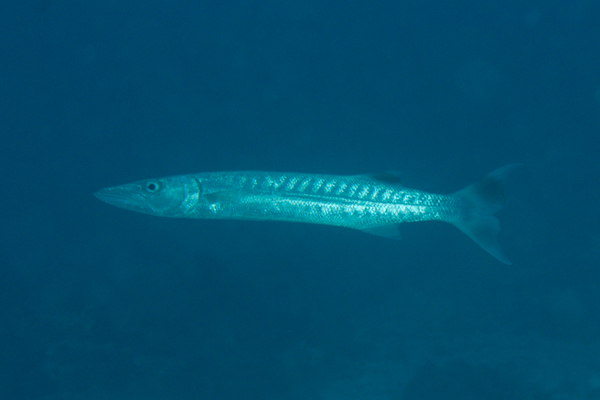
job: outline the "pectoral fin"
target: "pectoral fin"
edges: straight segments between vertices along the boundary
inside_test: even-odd
[[[205,194],[203,196],[209,204],[224,203],[231,202],[239,198],[239,192],[236,190],[231,190],[227,191],[223,191]]]

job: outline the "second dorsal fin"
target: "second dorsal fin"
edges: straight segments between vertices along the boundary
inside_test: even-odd
[[[392,184],[401,185],[402,183],[400,173],[395,171],[382,171],[384,172],[372,173],[363,175],[363,176],[372,180],[388,184]]]

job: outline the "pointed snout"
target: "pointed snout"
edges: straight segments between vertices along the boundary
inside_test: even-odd
[[[102,189],[94,193],[94,196],[100,200],[113,206],[129,210],[141,212],[147,212],[147,203],[145,197],[137,190],[127,185],[117,186]]]

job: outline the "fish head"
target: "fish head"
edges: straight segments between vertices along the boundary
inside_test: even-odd
[[[102,189],[93,195],[99,199],[114,206],[132,211],[159,216],[172,217],[186,217],[196,205],[201,192],[201,184],[195,177],[187,175],[163,178],[142,180],[127,184]]]

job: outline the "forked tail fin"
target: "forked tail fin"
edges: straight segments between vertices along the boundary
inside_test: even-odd
[[[517,163],[504,166],[492,172],[473,184],[453,194],[460,205],[460,209],[457,219],[451,222],[480,246],[501,262],[511,265],[511,263],[504,254],[497,240],[500,229],[499,220],[493,215],[504,206],[504,195],[503,184],[508,175],[522,164]]]

